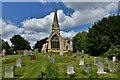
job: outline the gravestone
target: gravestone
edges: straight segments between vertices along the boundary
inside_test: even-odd
[[[63,50],[61,48],[60,53],[60,55],[63,56]]]
[[[14,66],[9,66],[5,67],[5,73],[4,77],[7,78],[13,78],[14,76]]]
[[[84,58],[81,58],[80,61],[79,65],[84,65]]]
[[[36,55],[31,55],[30,61],[31,60],[36,60]]]
[[[116,60],[116,57],[113,57],[113,62],[117,61]]]
[[[24,50],[23,54],[24,56],[28,56],[28,51],[26,50]]]
[[[29,50],[28,53],[29,56],[31,56],[33,52],[32,50]]]
[[[106,72],[104,72],[104,66],[102,62],[99,62],[97,66],[98,66],[98,69],[97,74],[106,74]]]
[[[116,72],[115,65],[115,63],[113,62],[109,62],[108,65],[108,70],[111,72]]]
[[[94,58],[94,65],[97,65],[99,62],[100,61],[99,58]]]
[[[104,59],[105,63],[108,63],[108,58],[106,58]]]
[[[72,55],[72,51],[70,50],[68,50],[68,53],[71,57]]]
[[[51,63],[54,63],[54,58],[50,57],[49,59]]]
[[[90,73],[92,70],[92,64],[84,64],[84,71],[88,73]]]
[[[16,62],[16,66],[19,67],[23,66],[22,65],[22,59],[18,59]]]
[[[68,64],[70,65],[67,65],[67,73],[68,75],[75,74],[74,68],[72,64]]]
[[[76,52],[77,57],[78,56],[80,55],[80,51],[78,49]]]
[[[40,50],[36,49],[35,48],[34,53],[38,56],[39,51]]]
[[[4,59],[6,51],[4,48],[2,52],[2,56]]]

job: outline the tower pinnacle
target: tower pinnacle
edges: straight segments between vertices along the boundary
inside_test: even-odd
[[[57,14],[57,10],[55,10],[54,15],[52,26],[52,32],[57,31],[59,34],[60,32],[58,20]]]

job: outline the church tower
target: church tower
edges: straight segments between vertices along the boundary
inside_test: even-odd
[[[52,26],[52,33],[56,32],[55,31],[60,34],[60,30],[58,20],[57,13],[57,9],[54,13],[54,16]]]

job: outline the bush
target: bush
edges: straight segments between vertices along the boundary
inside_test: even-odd
[[[120,59],[120,45],[114,46],[113,44],[110,49],[109,48],[108,52],[107,52],[103,55],[109,58],[110,58],[111,60],[114,55],[119,61]]]

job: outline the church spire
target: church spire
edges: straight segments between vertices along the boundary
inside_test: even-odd
[[[59,34],[60,32],[58,20],[57,14],[57,10],[55,10],[54,15],[52,26],[52,32],[57,31]]]

